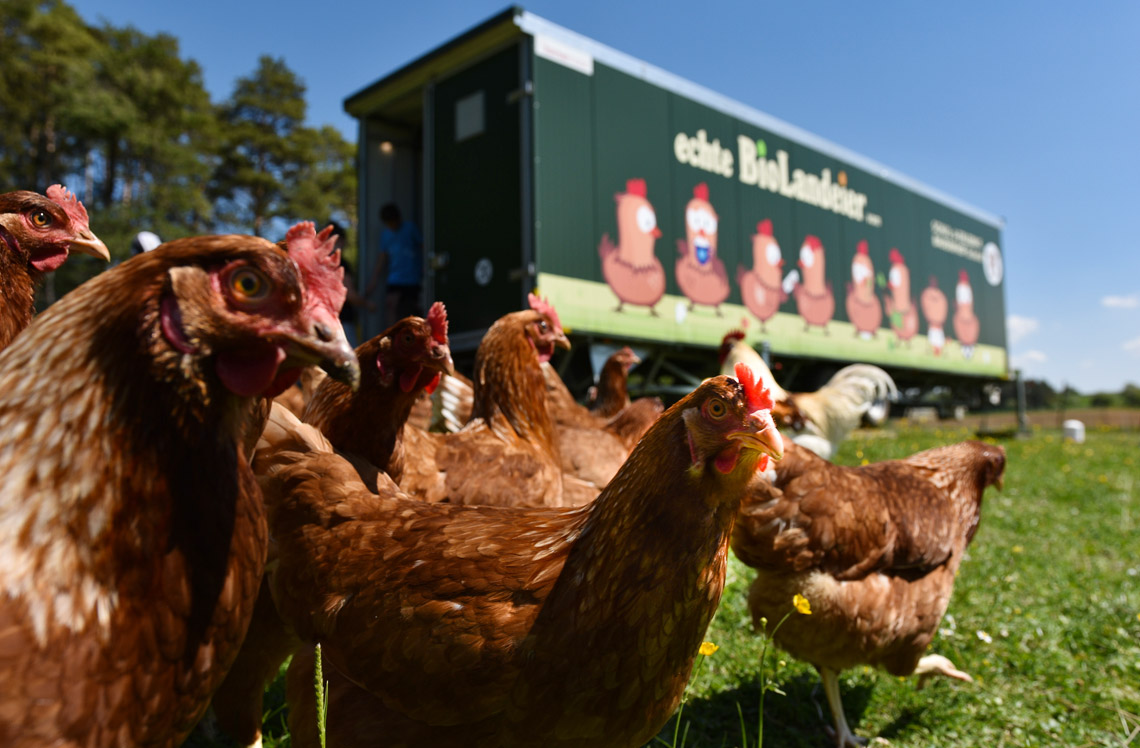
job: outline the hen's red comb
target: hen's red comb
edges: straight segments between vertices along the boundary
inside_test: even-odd
[[[740,329],[733,329],[724,336],[722,340],[722,345],[728,344],[735,341],[742,340],[746,337],[746,333]]]
[[[75,195],[62,185],[56,184],[47,188],[46,196],[61,207],[73,222],[85,228],[89,227],[89,218],[85,208]]]
[[[693,193],[695,199],[701,200],[707,202],[709,201],[709,188],[707,183],[701,182],[694,187]]]
[[[308,221],[298,223],[289,229],[286,235],[286,244],[289,256],[295,261],[300,269],[308,298],[307,304],[318,304],[338,314],[345,302],[347,290],[343,283],[344,269],[340,262],[341,254],[337,248],[332,225],[328,226],[318,234],[313,223]]]
[[[735,374],[737,379],[743,387],[747,405],[751,413],[760,410],[771,410],[774,404],[769,390],[763,387],[762,380],[758,379],[749,367],[744,363],[737,363],[735,367]]]
[[[432,338],[437,342],[441,344],[448,344],[448,322],[446,310],[444,304],[437,300],[430,308],[426,318],[432,330]]]
[[[895,264],[904,264],[904,259],[901,253],[897,248],[892,248],[889,253],[889,259],[890,263]]]
[[[556,311],[547,298],[539,298],[535,293],[529,293],[528,299],[531,309],[547,315],[558,330],[562,330],[562,327]]]

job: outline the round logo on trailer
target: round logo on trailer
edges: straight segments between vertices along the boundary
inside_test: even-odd
[[[493,266],[491,261],[487,258],[481,258],[476,264],[474,270],[474,275],[476,283],[480,286],[486,286],[491,281],[493,274]]]
[[[983,247],[982,258],[982,262],[984,274],[987,281],[991,286],[995,286],[1001,283],[1003,276],[1003,262],[1000,250],[995,242],[989,242]]]

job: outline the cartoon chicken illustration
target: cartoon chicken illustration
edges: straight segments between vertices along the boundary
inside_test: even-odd
[[[874,338],[882,319],[882,309],[878,298],[874,291],[874,268],[869,253],[868,241],[862,240],[858,243],[855,256],[852,261],[851,272],[852,281],[847,284],[846,309],[849,320],[855,328],[857,335],[865,339]]]
[[[736,277],[745,306],[761,323],[761,330],[765,331],[765,323],[775,315],[781,304],[788,298],[781,286],[781,280],[783,261],[780,248],[773,235],[772,224],[769,218],[757,223],[757,232],[752,238],[753,267],[751,271],[747,271],[742,264],[738,266]]]
[[[647,186],[644,179],[629,179],[626,185],[626,192],[615,194],[617,221],[618,244],[614,245],[608,234],[604,235],[597,249],[602,263],[603,276],[619,300],[616,311],[622,311],[625,304],[648,307],[651,315],[658,316],[654,307],[664,294],[666,281],[662,264],[654,252],[655,240],[661,236],[654,208],[647,199]]]
[[[719,306],[729,295],[729,284],[727,274],[723,263],[717,255],[718,216],[710,202],[708,184],[702,182],[693,189],[693,197],[686,206],[686,239],[677,241],[679,254],[675,267],[677,282],[682,292],[690,301],[690,311],[697,304],[714,307],[717,316],[722,316]]]
[[[920,296],[920,307],[927,324],[927,339],[935,356],[939,356],[945,344],[945,336],[943,328],[948,312],[948,301],[938,286],[937,277],[931,275],[927,286]]]
[[[827,325],[834,315],[835,303],[831,285],[825,276],[825,252],[820,239],[813,235],[807,235],[800,251],[799,269],[802,273],[802,282],[793,279],[793,293],[799,314],[805,320],[805,332],[812,325],[821,327],[827,335]],[[790,272],[789,278],[795,278]]]
[[[899,342],[908,342],[918,331],[918,313],[916,304],[911,294],[909,270],[902,255],[897,248],[892,248],[889,253],[890,269],[888,275],[888,294],[883,301],[890,325],[895,332]]]
[[[956,289],[956,309],[953,322],[955,334],[961,346],[963,357],[968,359],[972,357],[974,349],[979,337],[980,323],[974,312],[973,305],[973,294],[967,271],[963,268],[959,274],[959,279]]]

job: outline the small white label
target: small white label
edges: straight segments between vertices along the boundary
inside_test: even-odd
[[[589,76],[593,76],[594,68],[594,59],[590,54],[548,37],[538,35],[534,36],[534,46],[535,54],[542,57]]]
[[[995,243],[989,242],[983,247],[982,260],[984,275],[987,281],[991,286],[995,286],[1001,283],[1003,276],[1003,262],[1000,250]]]
[[[493,266],[491,261],[487,258],[482,258],[476,264],[474,270],[474,275],[476,283],[480,286],[487,286],[493,277]]]

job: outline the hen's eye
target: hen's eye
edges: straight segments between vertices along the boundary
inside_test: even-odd
[[[545,332],[548,328],[547,322],[544,320],[539,320],[538,325],[540,331]]]
[[[230,280],[230,286],[234,293],[243,301],[254,302],[264,300],[270,293],[270,282],[263,274],[252,268],[240,268],[232,274]]]
[[[414,337],[410,332],[405,332],[402,339],[405,344],[410,344],[414,342]]]
[[[727,412],[727,406],[721,399],[713,399],[709,401],[707,408],[709,415],[715,419],[723,418]]]
[[[30,219],[34,226],[41,228],[49,227],[52,224],[53,220],[51,215],[45,211],[41,210],[37,210],[31,214]]]

